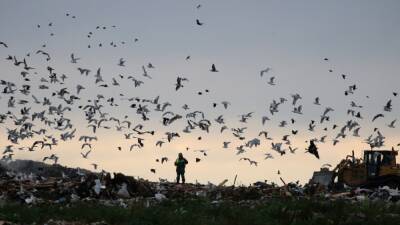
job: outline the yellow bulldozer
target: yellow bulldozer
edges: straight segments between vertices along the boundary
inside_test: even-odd
[[[388,186],[393,188],[400,187],[400,165],[396,163],[396,156],[398,155],[398,151],[393,150],[364,150],[364,158],[356,158],[354,155],[354,151],[344,159],[331,171],[326,168],[322,168],[321,171],[315,172],[310,182],[313,183],[318,183],[331,188],[340,186],[344,184],[351,187],[359,187],[372,188],[382,186]]]

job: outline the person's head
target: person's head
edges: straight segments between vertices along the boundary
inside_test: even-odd
[[[179,153],[178,156],[179,158],[183,158],[183,154],[181,153]]]

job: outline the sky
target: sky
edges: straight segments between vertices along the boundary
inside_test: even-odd
[[[30,100],[27,105],[16,104],[15,108],[6,107],[11,94],[0,94],[0,115],[10,111],[17,115],[23,106],[32,107],[31,113],[49,109],[33,102],[32,94],[41,99],[48,97],[52,99],[53,105],[66,104],[62,99],[51,97],[51,93],[64,87],[80,98],[63,117],[70,118],[78,133],[72,141],[61,142],[51,150],[45,149],[30,152],[18,149],[44,137],[38,135],[14,145],[14,158],[41,160],[45,156],[56,154],[61,165],[93,169],[91,163],[99,164],[99,170],[118,171],[151,180],[163,178],[173,181],[175,177],[174,160],[180,151],[189,161],[186,174],[188,182],[218,183],[225,179],[232,183],[236,174],[241,185],[266,180],[280,183],[279,176],[285,180],[307,182],[313,172],[326,163],[334,166],[353,150],[361,157],[362,150],[370,148],[364,141],[377,127],[385,137],[385,150],[400,143],[398,136],[399,129],[386,126],[399,115],[399,98],[392,94],[399,91],[400,31],[399,1],[340,0],[334,1],[307,0],[303,1],[242,1],[236,0],[200,1],[184,0],[111,1],[95,0],[82,1],[20,0],[14,1],[0,0],[0,41],[7,43],[8,49],[0,45],[0,79],[15,83],[19,90],[24,83],[32,86],[31,93],[26,96],[16,91],[14,95],[17,100]],[[133,132],[125,128],[117,132],[114,122],[106,122],[112,129],[99,129],[95,134],[88,128],[84,113],[78,106],[87,104],[99,94],[106,97],[101,103],[108,116],[123,119],[125,114],[134,125],[143,124],[145,130],[155,130],[155,136],[143,135],[145,147],[129,151],[129,147],[135,140],[125,140],[124,133]],[[133,97],[152,99],[159,96],[161,103],[168,102],[173,105],[166,109],[184,117],[168,126],[162,125],[162,113],[153,111],[154,106],[150,105],[149,121],[143,121],[126,99]],[[209,133],[197,129],[188,134],[181,132],[187,124],[185,114],[201,110],[212,123]],[[299,148],[295,154],[289,152],[282,157],[271,149],[271,142],[280,143],[284,134],[290,134],[293,129],[299,130],[298,134],[289,136],[293,148]],[[341,128],[349,120],[357,121],[361,126],[360,137],[353,137],[351,131],[333,147],[332,141]],[[15,56],[19,60],[26,58],[29,65],[36,69],[29,71],[30,82],[24,81],[20,73],[23,69],[6,60],[7,55]],[[48,78],[47,66],[51,66],[60,77],[62,73],[68,76],[64,84],[41,83],[40,78]],[[308,145],[305,141],[327,135],[326,143],[318,143],[320,160],[305,151]],[[86,160],[80,155],[89,149],[81,149],[82,142],[78,141],[81,135],[97,136],[98,141],[92,143],[92,151]],[[6,130],[18,127],[9,119],[0,125],[0,148],[10,145]],[[256,148],[247,148],[245,153],[237,155],[236,147],[254,138],[259,138],[262,144]],[[163,139],[167,131],[179,132],[182,137],[165,144],[160,148],[155,146],[156,141]],[[362,112],[363,120],[347,115],[351,100],[364,107],[352,109]],[[294,114],[291,95],[297,93],[302,96],[296,106],[303,105],[303,115]],[[271,115],[269,108],[272,101],[283,97],[289,101],[279,106],[279,113]],[[244,142],[234,138],[230,128],[247,127]],[[108,89],[94,84],[94,73],[99,67]],[[59,139],[60,131],[35,122],[35,131],[45,127],[48,133]],[[222,114],[229,129],[221,134],[219,125],[213,120]],[[320,124],[319,120],[326,107],[331,107],[330,120]],[[188,78],[182,89],[174,90],[177,76]],[[155,68],[147,70],[152,79],[142,76],[142,66],[152,62]],[[240,115],[255,112],[246,124],[239,121]],[[266,140],[257,135],[262,129],[268,132],[274,140]],[[144,84],[135,88],[128,76],[141,80]],[[354,84],[358,87],[354,94],[344,95],[349,86]],[[91,69],[89,76],[79,75],[78,67]],[[385,113],[383,106],[392,99],[393,110]],[[243,156],[259,162],[257,167],[243,160],[239,161]],[[52,55],[48,62],[43,55],[35,54],[40,49]],[[317,121],[314,133],[307,129],[311,120]],[[168,156],[169,162],[163,165],[154,160]],[[117,106],[110,106],[105,100],[114,96]],[[80,59],[75,65],[69,61],[71,53]],[[78,84],[86,87],[78,96],[75,90]],[[373,115],[383,113],[384,117],[372,122]],[[271,119],[263,126],[260,119],[266,115]],[[290,123],[284,128],[278,126],[282,119]],[[264,160],[264,153],[271,153],[275,158]],[[121,57],[126,61],[124,68],[117,65]],[[227,110],[223,108],[221,101],[231,102]],[[222,148],[223,141],[231,141],[228,149]],[[49,90],[39,90],[38,85],[49,85]],[[320,97],[321,106],[313,104],[315,97]],[[211,64],[215,64],[219,72],[210,72]],[[261,78],[260,70],[272,68]],[[112,78],[118,79],[119,86],[112,86]],[[274,76],[276,85],[266,83]],[[202,26],[196,25],[196,18],[203,22]],[[206,156],[196,150],[208,150]],[[184,104],[189,106],[190,110],[181,109]],[[155,174],[150,172],[151,167],[157,170]],[[117,47],[111,47],[110,42],[116,43]],[[292,117],[297,122],[290,124]],[[333,124],[339,127],[332,131]],[[197,164],[194,158],[201,158]],[[119,145],[123,151],[116,150]]]

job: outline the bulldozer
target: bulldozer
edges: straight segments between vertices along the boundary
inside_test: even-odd
[[[398,155],[398,151],[393,150],[364,150],[363,158],[356,158],[354,155],[354,151],[344,159],[331,171],[326,168],[322,168],[321,171],[315,172],[310,182],[321,184],[330,188],[343,186],[346,185],[352,187],[373,188],[381,186],[388,186],[392,188],[400,188],[400,164],[396,164],[396,156]]]

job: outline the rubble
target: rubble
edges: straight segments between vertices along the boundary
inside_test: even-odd
[[[130,201],[136,201],[145,200],[147,206],[169,199],[196,198],[206,198],[217,205],[223,201],[234,201],[244,204],[252,204],[275,197],[294,198],[323,198],[334,201],[339,199],[353,201],[379,200],[397,202],[400,198],[400,191],[386,186],[372,189],[351,188],[347,187],[340,191],[329,191],[327,186],[313,183],[303,186],[297,183],[286,183],[282,180],[283,186],[261,182],[257,182],[249,186],[226,186],[228,180],[222,181],[219,185],[209,184],[205,185],[199,184],[176,184],[165,181],[155,182],[135,178],[119,173],[95,173],[85,170],[68,168],[57,165],[49,165],[39,162],[19,160],[0,164],[0,199],[20,202],[24,204],[34,204],[46,202],[53,203],[65,203],[81,201],[97,201],[104,204],[111,204],[126,207]]]

